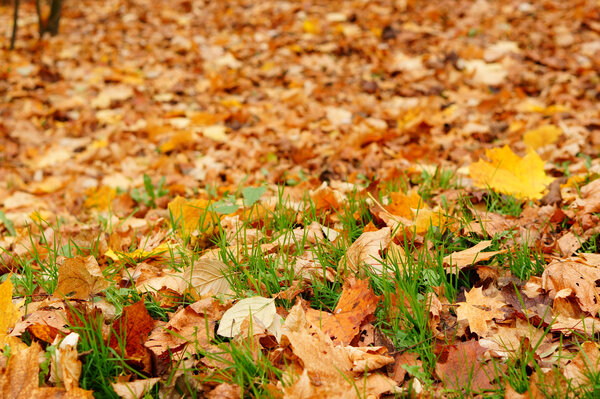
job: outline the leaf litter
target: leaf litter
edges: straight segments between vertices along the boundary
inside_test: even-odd
[[[600,175],[597,67],[600,51],[599,4],[577,1],[565,8],[559,1],[321,2],[133,2],[113,1],[65,3],[59,36],[37,40],[34,4],[21,4],[20,32],[14,52],[2,41],[0,129],[0,392],[2,397],[286,397],[291,398],[413,396],[596,397],[599,355]],[[8,38],[13,10],[0,5],[0,31]]]

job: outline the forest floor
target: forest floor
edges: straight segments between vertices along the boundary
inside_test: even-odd
[[[34,4],[22,3],[15,51],[8,51],[13,8],[0,5],[0,347],[0,398],[123,398],[238,397],[308,398],[395,397],[593,398],[600,396],[600,159],[600,3],[591,1],[382,0],[324,1],[85,0],[65,3],[59,35],[39,40]]]

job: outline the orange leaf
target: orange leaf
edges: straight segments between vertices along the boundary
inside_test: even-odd
[[[333,314],[312,309],[307,310],[306,318],[316,326],[320,326],[323,331],[331,337],[334,342],[348,345],[354,338],[359,331],[361,325],[373,316],[375,310],[380,298],[376,296],[370,287],[368,280],[356,280],[346,285],[335,309]]]

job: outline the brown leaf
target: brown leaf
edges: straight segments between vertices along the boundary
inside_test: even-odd
[[[290,345],[293,352],[301,361],[304,370],[302,375],[291,386],[281,387],[288,398],[318,398],[322,397],[335,398],[355,398],[363,395],[376,397],[384,393],[394,392],[396,388],[396,383],[386,376],[380,373],[373,373],[365,377],[364,373],[351,371],[354,365],[346,348],[339,346],[334,346],[333,342],[319,329],[311,326],[300,303],[297,303],[290,312],[282,328],[282,345]]]
[[[387,248],[391,241],[391,230],[388,226],[377,231],[371,232],[365,232],[348,248],[344,257],[340,261],[339,267],[342,269],[346,266],[351,270],[355,272],[360,272],[365,264],[378,274],[383,274],[382,258],[380,252]]]
[[[54,296],[61,297],[68,296],[73,299],[88,299],[90,295],[94,295],[108,287],[109,283],[105,279],[94,257],[92,256],[85,257],[81,256],[65,259],[64,263],[59,267],[57,288],[54,292]]]
[[[485,351],[474,339],[466,342],[462,342],[446,347],[435,367],[436,372],[447,388],[452,389],[462,389],[469,387],[476,392],[493,388],[492,380],[497,377],[494,364],[483,362],[483,355]]]
[[[214,337],[214,332],[216,323],[222,316],[229,306],[221,304],[216,299],[210,298],[204,298],[190,305],[174,314],[165,326],[157,326],[151,333],[145,345],[148,348],[161,360],[169,357],[169,353],[175,353],[181,350],[189,343],[193,343],[200,348],[205,348],[209,346],[210,342]]]
[[[143,299],[138,302],[125,307],[121,316],[112,323],[113,332],[110,339],[109,346],[118,352],[122,353],[124,357],[136,364],[137,366],[146,371],[150,371],[150,357],[144,344],[155,324],[155,320],[151,318],[145,307]]]
[[[499,309],[507,304],[494,298],[484,295],[481,287],[477,287],[468,292],[465,292],[466,302],[460,302],[456,312],[458,321],[467,320],[470,328],[472,332],[477,334],[481,337],[486,336],[489,328],[487,323],[495,318],[500,319],[504,318],[504,313]]]
[[[445,265],[446,272],[451,273],[456,273],[457,269],[460,270],[465,267],[475,264],[481,261],[485,261],[498,254],[506,252],[506,250],[498,251],[483,252],[483,250],[491,245],[492,241],[488,240],[486,241],[482,241],[470,248],[450,254],[444,257],[443,261]]]
[[[323,331],[332,338],[335,343],[341,343],[346,346],[351,342],[358,332],[363,322],[372,316],[376,308],[379,301],[379,297],[375,295],[370,287],[368,280],[355,280],[345,286],[333,314],[328,313],[312,309],[307,310],[306,315],[307,319],[315,326],[320,326]]]
[[[37,343],[33,343],[30,347],[16,352],[9,358],[7,366],[0,375],[0,397],[4,399],[29,399],[33,398],[48,399],[60,398],[79,399],[93,399],[92,392],[75,387],[67,391],[62,388],[39,387],[39,361],[41,352],[41,348]]]
[[[548,265],[544,271],[542,277],[542,288],[548,292],[553,299],[559,291],[566,289],[570,289],[574,294],[582,310],[592,315],[596,315],[600,307],[600,290],[595,282],[600,279],[600,268],[590,266],[582,262],[578,262],[574,260],[569,260],[563,261],[557,260]]]

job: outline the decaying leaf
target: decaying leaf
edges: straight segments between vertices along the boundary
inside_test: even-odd
[[[0,375],[0,396],[4,399],[17,399],[34,398],[49,399],[54,398],[93,399],[92,391],[87,391],[75,386],[66,391],[64,388],[44,387],[39,387],[39,363],[42,350],[38,343],[33,343],[31,346],[16,352],[10,357],[6,366]]]

